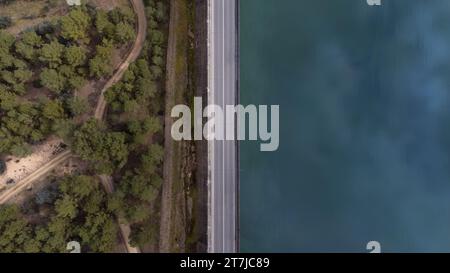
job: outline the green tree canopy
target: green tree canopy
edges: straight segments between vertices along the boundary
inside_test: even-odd
[[[115,27],[115,40],[119,43],[124,43],[129,42],[134,40],[136,35],[135,32],[134,28],[130,24],[122,22],[119,22]]]
[[[61,35],[66,39],[76,41],[81,41],[88,38],[88,29],[91,23],[91,19],[89,15],[83,7],[78,7],[71,10],[69,14],[61,18]]]
[[[43,117],[53,121],[60,119],[62,119],[65,117],[64,110],[62,103],[58,100],[48,100],[47,102],[43,104],[42,111],[42,113]]]
[[[0,50],[4,50],[8,51],[11,47],[13,44],[15,40],[14,36],[13,36],[5,31],[1,30],[0,31]]]
[[[39,78],[42,85],[46,87],[50,90],[56,93],[59,93],[64,90],[66,83],[66,78],[59,73],[54,69],[52,69],[44,68],[40,74]]]
[[[74,133],[73,148],[76,154],[78,154],[83,160],[87,160],[91,162],[95,162],[99,172],[110,173],[115,169],[123,167],[128,156],[128,148],[125,142],[125,134],[121,132],[110,132],[105,129],[95,120],[91,119],[85,123]]]
[[[114,33],[115,29],[115,25],[111,22],[108,15],[106,11],[100,10],[98,10],[96,14],[95,23],[96,28],[99,33],[104,36],[108,38],[113,38]]]
[[[84,64],[86,60],[86,51],[83,47],[77,46],[71,46],[65,49],[64,56],[65,62],[69,65],[73,66],[74,67],[79,66]]]
[[[9,205],[0,207],[0,252],[21,252],[25,251],[25,247],[32,237],[31,231],[32,232],[31,228],[28,224],[24,219],[18,207],[14,205]]]
[[[52,41],[52,42],[48,44],[44,44],[40,51],[39,60],[43,63],[47,65],[51,68],[55,68],[59,66],[62,62],[62,55],[64,50],[64,46],[58,42],[56,41]]]
[[[112,60],[112,49],[113,49],[110,43],[107,43],[103,45],[98,45],[96,48],[96,53],[95,57],[90,60],[89,65],[90,75],[99,78],[112,75],[113,71]]]
[[[43,44],[42,38],[38,35],[37,35],[35,31],[27,31],[22,35],[21,39],[17,41],[15,45],[16,51],[16,52],[26,60],[33,62],[37,61],[38,55],[38,50]]]
[[[69,109],[71,114],[75,116],[78,115],[83,114],[88,108],[88,104],[87,100],[79,97],[72,97],[74,98],[70,98],[67,103],[68,105],[68,109]]]

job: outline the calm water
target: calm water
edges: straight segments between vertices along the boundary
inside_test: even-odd
[[[241,143],[241,250],[261,252],[344,251],[365,251],[367,242],[373,240],[380,241],[383,251],[450,251],[450,0],[384,0],[381,8],[367,6],[364,0],[241,0],[241,100],[243,104],[280,104],[280,147],[277,152],[261,153],[257,143]]]

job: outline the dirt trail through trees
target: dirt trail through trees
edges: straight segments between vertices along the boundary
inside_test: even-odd
[[[146,36],[147,23],[145,13],[145,7],[142,0],[129,0],[137,17],[137,33],[135,41],[132,48],[124,61],[119,66],[113,75],[108,81],[103,88],[96,109],[94,117],[99,120],[103,119],[106,108],[106,102],[104,98],[104,92],[110,87],[121,80],[124,73],[130,64],[134,62],[139,56],[144,44]],[[71,151],[66,151],[61,153],[37,170],[22,180],[17,182],[14,186],[5,190],[0,193],[0,204],[3,204],[35,182],[42,178],[59,165],[63,163],[72,156]],[[121,234],[126,236],[125,240],[127,245],[127,250],[130,252],[138,252],[139,250],[134,248],[130,248],[128,244],[129,226],[120,224]],[[112,180],[110,177],[106,177],[106,181],[112,185]]]

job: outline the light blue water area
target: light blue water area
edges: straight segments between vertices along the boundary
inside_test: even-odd
[[[261,252],[330,252],[366,251],[366,243],[373,240],[381,242],[382,251],[450,251],[450,0],[382,0],[382,7],[371,7],[363,0],[241,0],[241,104],[280,104],[280,149],[275,152],[260,152],[258,142],[241,142],[240,204],[241,214],[241,250]]]

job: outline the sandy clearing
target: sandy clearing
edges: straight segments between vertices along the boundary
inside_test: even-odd
[[[4,174],[0,175],[0,189],[1,189],[7,186],[6,182],[11,179],[15,181],[19,181],[32,173],[38,169],[43,165],[51,160],[57,153],[58,148],[60,143],[62,143],[61,139],[55,137],[51,137],[46,141],[42,144],[38,145],[32,147],[32,154],[27,157],[21,158],[10,156],[5,157],[6,165],[7,168]]]

